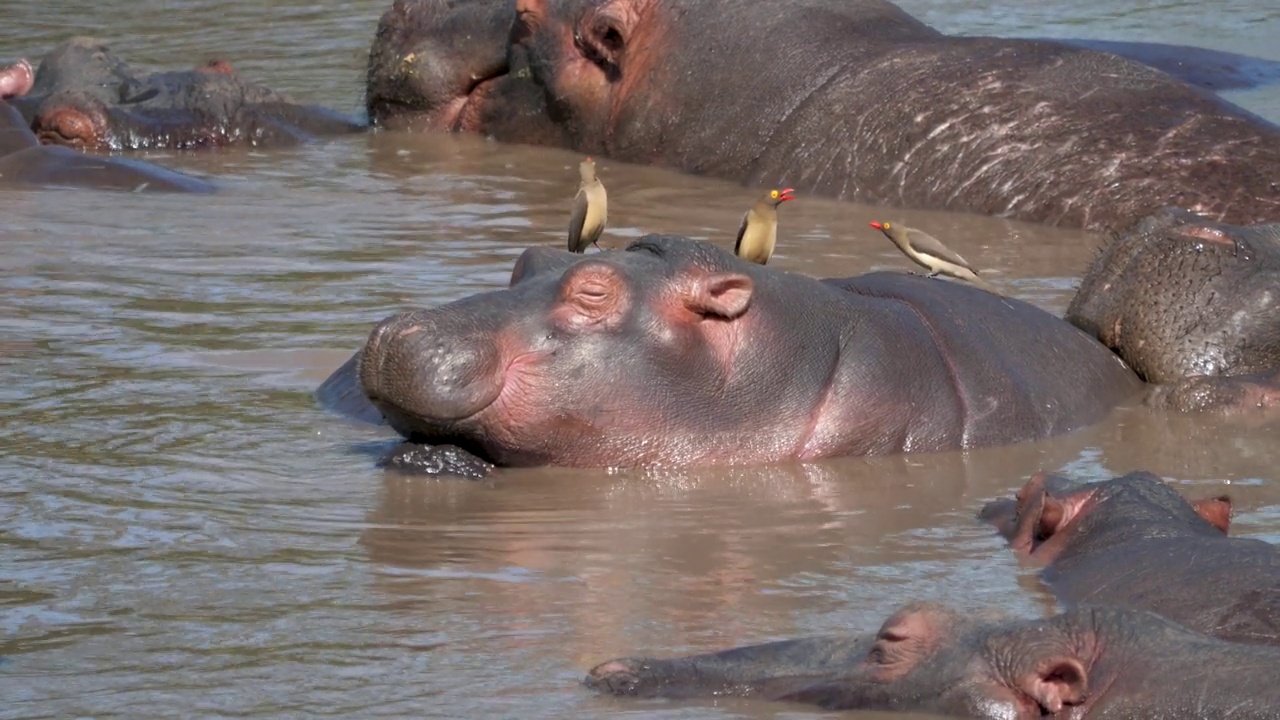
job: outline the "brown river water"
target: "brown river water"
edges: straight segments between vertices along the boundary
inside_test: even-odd
[[[372,463],[393,435],[319,412],[309,392],[360,344],[375,321],[406,307],[437,304],[505,284],[514,258],[530,243],[560,244],[576,179],[576,155],[455,137],[379,133],[287,150],[149,155],[161,163],[215,177],[229,189],[211,198],[45,190],[0,193],[0,717],[602,717],[814,717],[808,710],[744,701],[678,703],[597,698],[577,684],[592,664],[623,654],[682,654],[799,635],[874,628],[895,606],[915,598],[1036,615],[1052,611],[1053,600],[974,515],[985,499],[1006,495],[1039,468],[1099,479],[1141,468],[1167,475],[1197,497],[1227,490],[1238,504],[1234,533],[1280,541],[1280,451],[1275,424],[1152,416],[1140,407],[1122,408],[1099,426],[1056,440],[981,451],[731,469],[640,471],[503,470],[484,482],[417,480],[377,470]],[[132,63],[177,68],[219,55],[253,78],[308,100],[358,111],[367,48],[386,0],[251,3],[59,0],[53,3],[7,3],[0,15],[0,58],[38,55],[70,34],[96,34]],[[1270,0],[1197,4],[1174,1],[1041,3],[911,0],[904,7],[947,32],[1184,42],[1280,59],[1280,9]],[[945,238],[1007,292],[1061,314],[1098,238],[1081,233],[960,215],[913,213],[911,220]],[[610,190],[610,247],[654,230],[680,233],[728,244],[755,192],[737,186],[602,160],[599,169]],[[826,277],[910,267],[868,223],[885,211],[803,197],[784,207],[778,267]],[[1230,94],[1232,101],[1280,122],[1280,86]]]

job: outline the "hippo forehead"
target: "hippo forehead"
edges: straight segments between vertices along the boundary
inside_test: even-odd
[[[731,271],[750,275],[756,268],[713,244],[680,236],[651,234],[635,240],[623,250],[581,255],[540,247],[529,249],[523,254],[513,270],[513,285],[535,276],[540,280],[561,277],[570,269],[585,263],[600,263],[619,268],[628,278],[651,277],[671,278],[686,272],[714,273]]]
[[[1198,516],[1191,504],[1174,488],[1158,476],[1148,472],[1139,471],[1086,487],[1094,490],[1095,507],[1106,508],[1139,525],[1145,521],[1166,521],[1171,517],[1185,519],[1195,524]],[[1102,523],[1107,511],[1091,513],[1084,521],[1087,527],[1092,517]]]

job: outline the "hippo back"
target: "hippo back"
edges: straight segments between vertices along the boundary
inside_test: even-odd
[[[912,309],[928,332],[947,368],[958,397],[964,426],[962,446],[974,447],[1046,437],[1080,428],[1099,420],[1119,402],[1140,393],[1142,383],[1123,361],[1081,330],[1033,305],[967,285],[921,276],[879,272],[851,278],[823,282],[863,297],[899,301]],[[914,358],[902,357],[901,363],[915,362]]]

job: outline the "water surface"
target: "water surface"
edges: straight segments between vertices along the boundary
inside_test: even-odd
[[[1237,502],[1236,533],[1280,541],[1280,458],[1274,426],[1153,417],[1134,407],[1089,430],[1046,442],[971,452],[732,469],[605,472],[555,469],[503,471],[480,483],[410,479],[376,470],[372,459],[392,442],[390,434],[319,413],[308,393],[362,342],[373,322],[403,308],[440,303],[505,284],[514,258],[531,243],[559,244],[576,177],[571,153],[501,146],[480,139],[381,133],[286,150],[150,155],[162,163],[217,177],[229,191],[200,198],[61,191],[0,193],[0,698],[3,718],[216,716],[663,717],[814,717],[804,710],[743,701],[674,704],[597,698],[576,685],[586,668],[616,655],[688,653],[797,635],[873,628],[900,603],[917,598],[1031,614],[1051,612],[1053,601],[973,515],[985,499],[1005,495],[1040,468],[1100,479],[1139,468],[1166,474],[1196,497],[1228,490]],[[300,98],[358,112],[365,55],[385,0],[338,3],[63,2],[5,8],[0,56],[37,55],[72,33],[96,33],[132,63],[178,67],[215,57]],[[1280,59],[1280,11],[1264,0],[1218,4],[1099,2],[1041,4],[915,0],[904,7],[947,32],[1182,42]],[[1082,233],[951,214],[913,212],[913,221],[945,237],[1009,293],[1061,313],[1099,238]],[[729,245],[752,190],[603,160],[611,195],[609,247],[651,231],[682,233]],[[778,267],[826,277],[908,266],[866,223],[884,211],[803,197],[787,206]],[[1280,121],[1280,87],[1231,94],[1232,101]]]

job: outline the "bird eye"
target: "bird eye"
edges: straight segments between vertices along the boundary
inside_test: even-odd
[[[770,192],[771,198],[776,199],[779,195],[778,190],[774,190]]]
[[[891,223],[887,222],[886,221],[883,225],[885,229],[890,229],[891,225]]]

